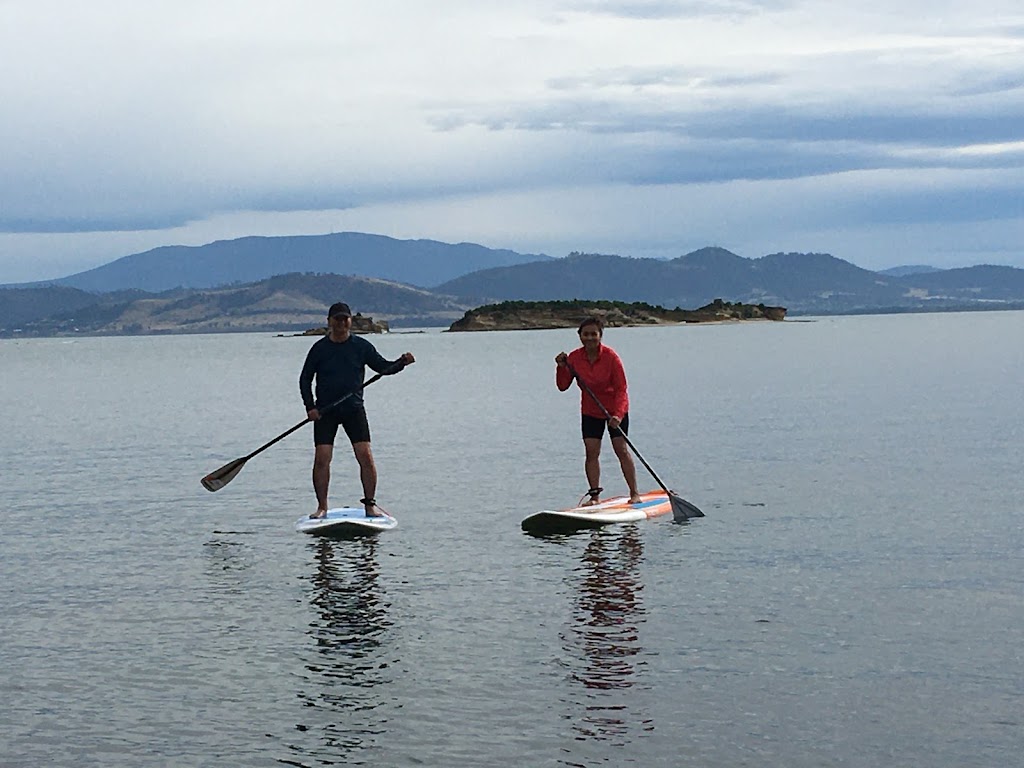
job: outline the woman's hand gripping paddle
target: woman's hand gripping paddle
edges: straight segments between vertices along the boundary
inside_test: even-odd
[[[668,488],[647,462],[626,435],[623,431],[622,436],[629,447],[667,495],[671,503],[674,521],[681,522],[693,517],[705,517],[704,513],[694,505],[684,499]],[[567,362],[565,363],[573,377],[584,391],[598,406],[607,419],[612,418],[610,413],[584,381],[577,374],[572,365]]]

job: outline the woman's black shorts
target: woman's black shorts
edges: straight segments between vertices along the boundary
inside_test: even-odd
[[[607,419],[582,414],[581,419],[581,425],[582,437],[585,439],[602,439],[605,431]],[[623,434],[628,435],[629,422],[629,416],[627,412],[623,417],[620,424],[620,429],[608,429],[610,438],[621,437]]]

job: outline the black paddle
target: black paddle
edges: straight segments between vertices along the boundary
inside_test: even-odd
[[[621,432],[625,442],[668,496],[672,507],[674,521],[679,522],[696,517],[705,517],[704,513],[694,505],[684,499],[668,488],[647,462],[629,439],[625,432]],[[573,377],[588,396],[589,395],[608,419],[612,418],[609,412],[589,387],[578,375],[572,366],[566,360],[566,365]]]
[[[303,426],[312,420],[308,417],[246,456],[234,460],[202,478],[201,483],[208,490],[212,492],[219,490],[229,483],[241,470],[246,462]],[[367,380],[358,388],[319,410],[323,412],[335,407],[354,395],[360,392],[368,386],[394,371],[389,370],[383,373],[379,373]]]

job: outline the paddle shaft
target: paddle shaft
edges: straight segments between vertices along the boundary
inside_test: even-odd
[[[339,405],[353,396],[361,392],[364,388],[377,381],[391,371],[385,373],[378,373],[366,381],[357,389],[345,395],[324,407],[316,410],[322,412],[327,411]],[[313,420],[308,417],[243,458],[247,461],[278,442],[306,424]]]
[[[217,491],[228,483],[239,473],[246,462],[313,420],[308,417],[244,457],[235,460],[214,471],[201,480],[202,485],[211,491]],[[356,389],[322,408],[318,411],[326,411],[339,405],[384,376],[397,371],[397,367],[377,374],[366,381]]]
[[[613,418],[610,413],[593,392],[577,373],[570,363],[566,360],[566,365],[573,377],[584,391],[595,403],[600,409],[607,419]],[[652,476],[658,484],[667,494],[671,495],[672,493],[661,479],[636,448],[625,433],[620,431],[622,436],[628,446]]]
[[[248,461],[260,453],[272,446],[312,420],[308,417],[307,418],[271,440],[243,458],[243,461]]]

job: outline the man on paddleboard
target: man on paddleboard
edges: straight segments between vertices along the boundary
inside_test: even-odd
[[[351,334],[352,314],[347,303],[332,304],[328,312],[328,334],[310,348],[299,378],[300,393],[309,418],[314,422],[314,437],[315,451],[312,478],[318,506],[310,518],[324,518],[328,509],[328,493],[334,442],[339,425],[343,428],[350,441],[360,469],[360,477],[364,496],[361,500],[367,516],[382,516],[375,500],[377,474],[370,443],[370,432],[361,391],[367,366],[379,374],[393,375],[416,361],[409,351],[394,361],[387,361],[367,339]],[[316,398],[311,386],[316,378]],[[332,407],[326,407],[343,398],[343,402]]]
[[[597,503],[601,492],[599,456],[606,423],[613,448],[617,457],[630,494],[630,504],[642,501],[637,486],[635,466],[623,435],[628,433],[628,411],[629,405],[625,372],[621,360],[615,351],[602,343],[604,326],[600,318],[592,317],[583,321],[577,330],[582,346],[567,355],[564,351],[556,356],[556,383],[560,391],[567,391],[576,377],[591,390],[588,394],[581,385],[581,427],[585,450],[585,472],[589,485],[588,498],[581,506],[589,506]]]

